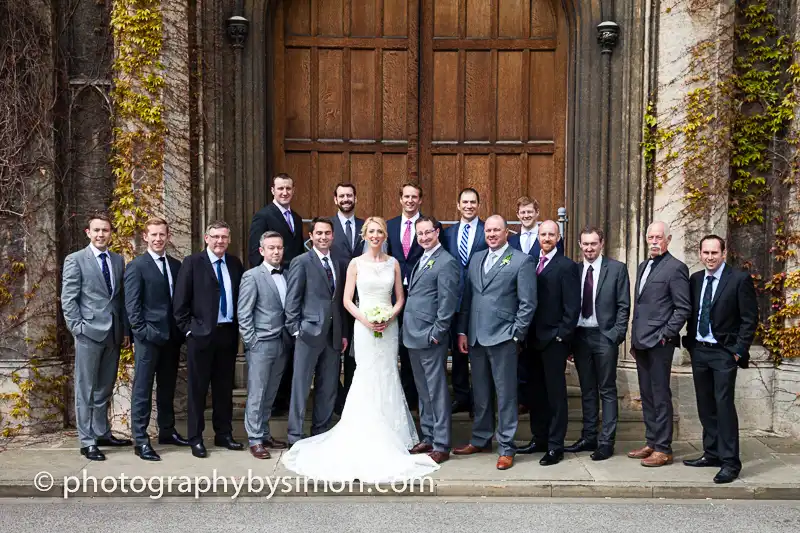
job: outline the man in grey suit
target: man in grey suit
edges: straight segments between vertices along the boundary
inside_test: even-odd
[[[105,456],[98,446],[131,446],[132,440],[116,438],[112,435],[108,418],[108,410],[117,374],[121,346],[125,348],[130,346],[128,318],[125,311],[123,282],[125,266],[123,257],[107,249],[113,232],[109,216],[98,214],[89,218],[85,232],[90,241],[88,247],[67,256],[63,264],[61,303],[66,324],[75,341],[75,360],[74,377],[76,422],[82,455],[91,460],[104,460]]]
[[[450,338],[450,328],[458,306],[460,269],[458,263],[442,246],[439,240],[439,223],[434,217],[420,216],[415,223],[417,240],[424,251],[420,260],[412,271],[408,287],[408,295],[403,313],[402,343],[408,348],[413,373],[421,404],[420,420],[422,440],[411,449],[411,453],[427,453],[438,464],[450,459],[451,411],[445,365]]]
[[[581,439],[564,449],[568,452],[593,451],[590,457],[595,461],[605,460],[613,456],[618,417],[617,380],[618,347],[626,338],[628,326],[630,305],[630,284],[626,266],[619,261],[603,256],[604,234],[600,228],[587,226],[580,233],[580,245],[584,259],[579,265],[581,273],[581,310],[573,342],[572,350],[581,388],[583,427]],[[602,428],[598,439],[599,397],[602,403]]]
[[[287,331],[296,338],[288,428],[289,446],[302,439],[306,404],[313,378],[315,385],[314,403],[311,432],[312,436],[327,431],[332,419],[339,382],[339,355],[347,349],[347,329],[344,321],[343,290],[345,283],[345,274],[340,261],[329,252],[334,238],[332,222],[328,218],[317,217],[312,220],[310,235],[313,245],[312,249],[294,259],[290,264],[285,310]]]
[[[653,222],[648,228],[646,236],[650,258],[638,266],[632,329],[632,343],[631,354],[636,360],[643,414],[646,430],[646,446],[630,452],[627,457],[641,459],[642,466],[657,467],[672,463],[673,409],[670,385],[671,367],[674,350],[680,346],[679,334],[691,311],[689,274],[687,266],[668,252],[671,235],[668,226],[663,222]]]
[[[259,251],[264,259],[263,263],[245,272],[242,278],[238,303],[239,330],[246,348],[246,357],[248,365],[248,393],[245,412],[245,428],[248,434],[250,453],[258,459],[269,459],[270,454],[267,448],[286,449],[286,443],[274,439],[270,434],[269,423],[272,408],[284,371],[291,341],[285,326],[284,308],[287,291],[287,283],[281,266],[283,258],[283,239],[277,231],[267,231],[261,236]]]
[[[470,263],[464,288],[459,316],[459,351],[469,354],[472,370],[475,415],[471,443],[452,451],[457,455],[467,455],[491,450],[493,422],[491,386],[493,381],[498,403],[498,425],[496,434],[500,455],[496,467],[502,471],[511,467],[516,449],[514,439],[518,423],[517,366],[520,343],[525,339],[537,306],[536,266],[530,256],[507,245],[508,231],[506,222],[500,215],[494,215],[485,220],[484,231],[488,249],[477,253]]]

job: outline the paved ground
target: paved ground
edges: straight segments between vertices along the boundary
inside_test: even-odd
[[[706,502],[569,500],[563,501],[511,498],[472,502],[406,498],[402,501],[383,499],[380,504],[355,498],[334,499],[326,498],[261,501],[216,502],[123,500],[102,498],[90,500],[5,500],[0,502],[0,531],[7,533],[41,533],[73,531],[130,531],[157,533],[178,531],[248,533],[263,530],[287,533],[306,533],[312,528],[322,531],[366,531],[371,532],[423,531],[427,533],[451,533],[455,531],[501,531],[505,533],[608,531],[647,533],[695,533],[702,531],[746,532],[751,533],[795,532],[800,531],[800,502]]]
[[[444,497],[560,497],[765,499],[800,500],[800,444],[794,439],[759,437],[741,439],[741,453],[744,467],[741,478],[730,485],[714,485],[711,481],[717,469],[696,469],[683,466],[681,460],[698,456],[699,442],[676,442],[676,464],[656,469],[641,467],[637,461],[627,458],[624,453],[640,443],[618,442],[616,456],[605,462],[591,462],[587,453],[567,455],[562,463],[547,468],[538,465],[539,455],[518,456],[514,467],[506,471],[495,470],[496,454],[454,457],[429,479],[416,486],[375,487],[306,485],[278,463],[279,452],[275,452],[272,459],[264,461],[254,460],[247,451],[236,452],[210,447],[208,459],[195,459],[186,448],[156,446],[164,461],[156,463],[142,461],[128,448],[106,450],[107,462],[91,462],[80,456],[74,438],[67,436],[63,439],[0,452],[0,497],[61,496],[67,491],[72,496],[103,495],[152,497],[163,496],[225,495],[240,498],[247,495],[269,497],[345,494],[373,495],[398,493]],[[34,479],[39,472],[39,485],[34,487]],[[83,478],[89,481],[84,493]]]

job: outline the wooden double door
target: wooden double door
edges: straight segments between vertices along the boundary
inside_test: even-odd
[[[473,187],[481,193],[481,218],[495,212],[515,220],[516,202],[520,195],[534,196],[540,203],[543,217],[555,217],[557,208],[565,205],[565,139],[568,45],[566,21],[559,0],[277,0],[272,30],[271,77],[271,170],[291,173],[297,186],[294,206],[304,217],[333,214],[332,193],[336,182],[350,181],[358,187],[357,214],[390,217],[400,213],[399,186],[406,181],[418,181],[424,188],[422,211],[443,220],[457,220],[457,192],[464,187]]]

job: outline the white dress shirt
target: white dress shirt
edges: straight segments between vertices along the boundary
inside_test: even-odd
[[[345,235],[347,230],[347,222],[350,221],[352,234],[352,240],[349,247],[354,248],[357,237],[356,232],[356,220],[354,215],[352,213],[349,218],[340,211],[338,211],[337,215],[340,222]]]
[[[224,255],[222,259],[221,270],[226,297],[227,310],[218,309],[218,323],[228,323],[232,322],[234,301],[233,300],[232,285],[230,276]],[[213,269],[215,278],[217,277],[217,266],[216,262],[220,259],[212,252],[210,248],[207,248],[207,253]]]
[[[168,260],[166,254],[160,255],[148,248],[148,252],[149,254],[155,262],[160,271],[163,277],[164,268],[166,268],[168,279],[170,294],[172,296],[174,289],[174,282],[171,271],[168,266]],[[165,261],[162,264],[161,257],[165,257]]]
[[[549,253],[545,254],[543,250],[540,250],[539,258],[537,258],[536,269],[538,269],[539,262],[542,256],[548,257],[543,266],[543,269],[547,267],[551,262],[557,253],[557,247],[554,247]]]
[[[292,228],[293,233],[297,230],[294,227],[294,218],[291,214],[291,207],[286,208],[279,204],[277,200],[273,200],[273,203],[277,206],[281,213],[282,217],[286,220],[286,212],[290,212],[290,218],[292,221],[290,224],[291,230]]]
[[[276,285],[279,293],[282,306],[285,308],[285,302],[287,290],[287,284],[283,274],[273,274],[273,271],[280,270],[280,267],[275,267],[271,265],[265,261],[262,265],[266,272],[268,276],[272,278]]]
[[[417,265],[416,269],[414,273],[414,278],[424,269],[427,262],[432,256],[441,246],[441,241],[436,246],[429,250],[424,252]]]
[[[581,278],[580,290],[581,296],[581,310],[583,302],[583,290],[589,265],[593,267],[592,277],[593,284],[592,303],[592,315],[588,318],[584,318],[580,312],[577,327],[594,328],[599,327],[596,314],[596,298],[600,272],[603,260],[602,255],[599,255],[592,264],[584,259],[583,264],[583,270]]]
[[[466,221],[461,219],[458,232],[456,246],[457,255],[460,255],[460,245],[465,226],[469,223],[469,228],[467,248],[467,257],[469,258],[477,234],[478,218],[477,216],[471,221]]]
[[[402,247],[403,238],[406,228],[406,222],[411,221],[410,233],[411,237],[410,243],[413,244],[415,240],[416,236],[415,226],[416,220],[420,217],[420,213],[418,212],[412,217],[407,219],[405,215],[401,216],[400,232],[399,235],[401,245]]]
[[[712,287],[712,302],[718,288],[722,273],[725,267],[725,263],[723,262],[714,274],[710,273],[707,269],[704,269],[704,275],[700,295],[699,305],[697,319],[698,317],[698,330],[696,336],[696,340],[712,343],[716,343],[717,342],[713,335],[711,325],[709,322],[709,332],[707,336],[702,336],[699,331],[700,316],[702,312],[703,298],[708,282],[706,278],[711,275],[715,280]]]
[[[114,272],[112,266],[110,251],[107,248],[105,252],[98,250],[94,245],[90,243],[90,248],[94,255],[101,273],[102,275],[103,267],[103,260],[99,257],[101,253],[106,253],[106,262],[109,271],[112,290],[112,293],[115,288],[114,277]]]
[[[501,248],[493,252],[490,248],[486,257],[486,260],[483,266],[484,272],[485,273],[489,271],[499,259],[503,257],[506,250],[509,246],[507,242]]]
[[[521,228],[520,237],[520,245],[521,249],[524,253],[528,254],[538,238],[538,233],[540,222],[537,222],[531,229],[527,230],[525,228]]]

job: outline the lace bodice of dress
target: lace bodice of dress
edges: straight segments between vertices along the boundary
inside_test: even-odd
[[[358,275],[356,285],[360,309],[366,309],[379,305],[390,305],[395,277],[395,259],[389,255],[388,260],[381,262],[375,262],[361,256],[356,258]]]

